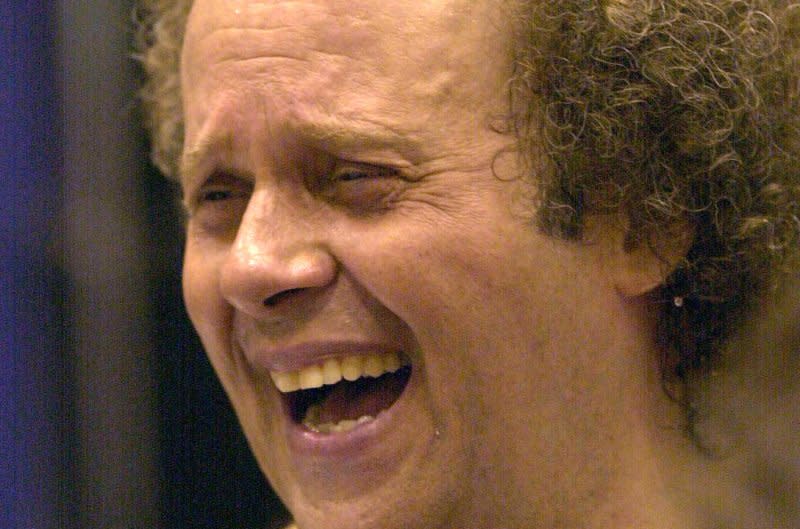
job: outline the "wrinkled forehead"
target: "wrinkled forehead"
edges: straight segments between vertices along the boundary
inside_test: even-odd
[[[386,64],[387,58],[397,61],[414,60],[417,65],[438,64],[448,60],[468,62],[469,44],[492,43],[492,48],[504,41],[507,25],[500,8],[501,0],[303,0],[299,1],[195,0],[190,16],[184,50],[198,50],[195,46],[200,39],[214,44],[206,47],[202,61],[226,60],[225,53],[231,53],[230,44],[235,40],[240,58],[249,54],[253,57],[268,55],[304,59],[314,52],[334,57],[338,54],[354,59],[373,60],[389,68],[393,64]],[[184,68],[194,68],[193,57],[183,55]],[[208,56],[215,48],[217,57]]]
[[[462,120],[487,113],[480,109],[505,104],[504,88],[512,72],[511,36],[501,4],[508,0],[304,0],[298,1],[196,0],[190,15],[181,66],[187,140],[190,144],[201,129],[226,112],[250,112],[258,104],[271,125],[293,120],[318,121],[323,116],[377,122],[401,134],[410,134],[432,122],[449,126],[457,113]]]
[[[190,32],[205,33],[226,28],[272,29],[276,30],[318,25],[315,33],[319,36],[343,36],[338,30],[344,28],[392,27],[400,34],[418,33],[437,29],[441,32],[456,33],[476,22],[484,23],[491,12],[495,12],[500,6],[500,2],[493,0],[307,0],[294,1],[280,0],[263,1],[241,0],[194,0],[189,21]],[[337,28],[336,20],[342,25]]]

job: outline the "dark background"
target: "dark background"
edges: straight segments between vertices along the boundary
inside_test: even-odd
[[[176,191],[149,166],[135,93],[140,72],[132,57],[133,7],[132,1],[66,0],[45,2],[1,0],[0,7],[0,180],[3,192],[0,213],[0,520],[2,529],[97,529],[268,528],[284,522],[285,516],[254,463],[226,399],[188,323],[180,298],[181,222]]]

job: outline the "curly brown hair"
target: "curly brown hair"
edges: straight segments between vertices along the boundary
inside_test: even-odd
[[[659,335],[665,352],[664,376],[684,381],[713,367],[721,345],[755,301],[773,287],[778,271],[787,268],[798,247],[800,222],[800,4],[779,1],[745,0],[575,0],[524,4],[516,73],[512,83],[512,97],[522,102],[512,122],[523,153],[544,151],[550,171],[532,170],[541,195],[540,222],[549,232],[568,238],[580,238],[584,215],[602,212],[622,213],[627,226],[626,247],[650,244],[656,250],[673,226],[691,225],[695,236],[687,255],[653,296],[660,305]]]
[[[779,0],[567,0],[556,2],[517,0],[512,4],[517,35],[516,70],[510,84],[509,131],[516,134],[527,174],[536,191],[538,221],[542,229],[557,237],[580,240],[586,215],[613,212],[625,220],[627,250],[646,243],[658,252],[659,242],[677,226],[692,226],[694,237],[690,250],[652,297],[660,306],[659,336],[665,351],[664,377],[684,381],[712,366],[724,341],[753,303],[772,288],[778,272],[792,266],[800,238],[800,4]],[[146,0],[141,2],[139,43],[147,80],[142,92],[149,129],[153,138],[153,160],[166,175],[176,175],[183,141],[179,78],[180,49],[191,0]]]
[[[138,52],[137,58],[143,66],[146,76],[140,95],[144,108],[144,123],[151,136],[151,156],[154,163],[167,177],[177,178],[178,166],[182,152],[184,136],[180,78],[180,61],[186,24],[194,0],[138,0],[136,14],[138,25],[136,44]]]

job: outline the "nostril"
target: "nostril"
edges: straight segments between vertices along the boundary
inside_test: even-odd
[[[303,290],[303,288],[293,288],[282,291],[267,298],[263,302],[264,306],[269,307],[273,307],[277,305],[287,298]]]

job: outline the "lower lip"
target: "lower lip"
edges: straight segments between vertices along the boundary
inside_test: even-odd
[[[314,432],[291,419],[291,414],[287,401],[283,399],[284,417],[288,424],[288,438],[290,450],[299,456],[309,457],[340,458],[351,462],[357,458],[366,456],[370,452],[370,448],[380,447],[385,450],[387,446],[385,440],[392,435],[409,416],[407,411],[417,386],[415,372],[413,368],[410,377],[402,393],[391,407],[379,413],[373,420],[357,425],[347,432],[328,433]]]

